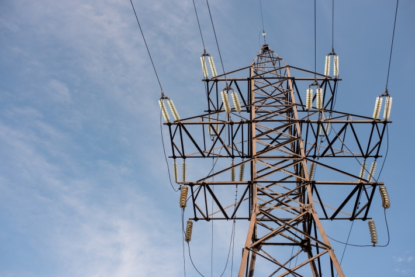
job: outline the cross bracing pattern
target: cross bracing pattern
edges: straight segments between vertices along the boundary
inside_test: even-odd
[[[218,76],[204,79],[208,105],[204,114],[197,116],[164,123],[169,131],[173,159],[183,159],[188,164],[197,164],[199,159],[211,159],[221,162],[208,175],[178,183],[189,187],[188,205],[192,215],[190,220],[250,220],[238,276],[254,276],[256,265],[266,262],[270,271],[269,276],[335,276],[344,276],[343,272],[321,222],[333,220],[367,220],[375,192],[383,183],[377,181],[369,168],[371,163],[381,157],[381,147],[388,121],[335,110],[337,88],[341,79],[298,68],[287,64],[265,44],[250,66]],[[307,109],[305,91],[309,85],[322,88],[322,95],[313,94],[312,107]],[[237,104],[228,112],[223,96],[230,97],[234,92],[240,100],[240,113]],[[236,200],[229,196],[233,193],[238,189]],[[229,160],[229,166],[222,166],[225,158]],[[361,169],[359,163],[368,166]],[[328,176],[336,180],[324,180]],[[212,212],[212,204],[218,210]],[[221,187],[215,191],[214,187]]]

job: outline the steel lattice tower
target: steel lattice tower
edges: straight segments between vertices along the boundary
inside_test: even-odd
[[[238,276],[254,276],[256,263],[267,261],[268,276],[334,276],[345,276],[322,225],[322,220],[367,220],[370,207],[377,187],[384,184],[345,169],[340,164],[332,165],[333,159],[358,160],[376,159],[380,157],[379,153],[387,124],[392,121],[375,119],[334,110],[336,90],[340,78],[334,78],[288,65],[265,44],[250,66],[211,78],[204,79],[208,104],[207,114],[165,123],[169,129],[172,152],[171,158],[181,158],[192,164],[195,158],[228,159],[230,165],[198,180],[178,182],[189,187],[192,216],[190,220],[250,220]],[[307,110],[298,87],[301,82],[308,84],[317,84],[323,91],[323,108]],[[241,100],[242,112],[238,113],[234,108],[229,115],[225,110],[221,96],[223,90],[230,92],[235,91]],[[334,207],[326,204],[330,199],[320,192],[320,187],[329,188],[333,194],[341,187],[348,189],[348,193],[341,192],[341,201]],[[340,176],[336,181],[319,181],[310,176],[311,166]],[[236,203],[213,191],[212,186],[219,186],[233,192],[238,185],[239,193]],[[229,171],[240,168],[244,164],[247,170],[243,180],[229,180]],[[219,209],[214,213],[209,214],[211,198]],[[245,73],[247,77],[235,77]],[[231,165],[230,159],[235,160]]]

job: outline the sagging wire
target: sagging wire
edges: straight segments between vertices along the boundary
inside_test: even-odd
[[[167,158],[167,155],[165,149],[164,137],[162,127],[162,114],[168,122],[169,119],[168,114],[166,109],[164,105],[164,103],[159,102],[161,108],[160,115],[160,125],[161,137],[164,155],[168,171],[170,184],[172,188],[175,192],[178,192],[178,190],[174,188],[173,183],[172,185],[171,175]],[[130,0],[131,5],[135,16],[146,47],[153,68],[161,91],[161,95],[163,98],[164,94],[163,89],[160,80],[154,63],[147,43],[137,14],[133,3],[132,0]]]
[[[332,240],[345,245],[356,247],[387,247],[389,245],[390,241],[390,235],[388,223],[386,213],[386,209],[384,209],[384,214],[385,222],[387,230],[388,238],[388,242],[384,245],[375,245],[377,246],[369,245],[360,245],[347,243],[337,240],[333,238],[328,235],[326,236],[328,237]]]
[[[234,248],[235,230],[236,222],[235,218],[234,218],[232,227],[230,243],[228,253],[226,264],[224,269],[221,275],[220,276],[222,277],[227,267],[230,253],[232,247],[231,271],[231,277],[233,274],[233,266]],[[234,207],[234,213],[236,209],[237,198],[238,192],[238,185],[236,184],[235,198]],[[243,179],[243,169],[241,168],[242,171],[240,171],[240,177],[242,176]],[[232,160],[232,164],[234,165],[234,163]],[[233,174],[233,177],[236,177],[234,175],[236,174]],[[232,179],[233,182],[235,178]]]
[[[219,55],[222,67],[224,76],[225,78],[226,87],[229,87],[228,84],[226,72],[224,68],[224,66],[222,58],[218,41],[216,33],[212,16],[209,3],[209,0],[206,0],[207,5],[209,13],[212,26],[215,38],[216,43],[218,50]]]
[[[182,209],[182,230],[183,252],[184,263],[185,277],[186,275],[185,258],[185,249],[184,245],[185,241],[186,233],[184,229],[184,209]],[[200,272],[195,265],[192,258],[191,254],[190,245],[190,241],[187,241],[188,247],[188,249],[189,257],[194,268],[199,274],[199,275],[204,277],[204,275],[200,273]]]
[[[260,4],[261,17],[262,23],[262,33],[264,40],[264,46],[266,43],[266,35],[264,26],[263,15],[262,6],[262,2],[263,1],[259,0]]]
[[[186,277],[186,271],[185,256],[185,250],[184,239],[182,239],[183,253],[184,269],[184,276]],[[184,208],[182,211],[182,229],[183,237],[185,233],[184,230]]]

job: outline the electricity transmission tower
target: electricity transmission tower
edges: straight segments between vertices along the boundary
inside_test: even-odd
[[[376,189],[384,184],[373,179],[376,162],[379,157],[386,127],[391,121],[342,112],[334,110],[337,84],[341,79],[298,68],[287,64],[265,44],[250,66],[228,73],[204,79],[208,108],[205,114],[163,123],[168,126],[172,151],[170,158],[182,159],[188,164],[195,164],[197,158],[218,160],[215,172],[196,180],[177,182],[189,191],[188,206],[192,214],[191,220],[250,220],[238,276],[252,276],[256,273],[261,276],[323,276],[345,276],[323,227],[322,221],[347,220],[367,220]],[[361,169],[349,167],[349,162],[356,163],[356,159],[363,165]],[[237,187],[239,192],[236,202],[230,197]],[[304,101],[306,89],[298,90],[302,85],[309,89],[308,100]],[[211,213],[211,199],[219,211]],[[366,170],[366,162],[374,161],[372,168]],[[228,96],[233,99],[235,107],[231,109]],[[315,180],[317,167],[322,180]],[[223,159],[228,159],[229,164],[223,168]],[[235,170],[242,170],[241,176],[235,175]]]

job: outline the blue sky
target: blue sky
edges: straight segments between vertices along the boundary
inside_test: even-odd
[[[180,212],[177,194],[170,188],[160,140],[158,97],[160,92],[129,2],[116,0],[90,1],[17,0],[0,2],[0,71],[2,78],[0,85],[0,269],[0,276],[183,276]],[[388,212],[391,242],[388,248],[348,248],[343,261],[343,267],[347,276],[415,276],[414,247],[415,218],[411,211],[415,189],[412,183],[414,126],[410,122],[415,98],[412,94],[415,57],[415,2],[408,0],[400,0],[389,86],[389,91],[394,98],[391,118],[389,155],[381,179],[387,186],[392,204]],[[339,110],[371,116],[376,96],[384,92],[396,1],[335,1],[335,49],[340,58],[340,74],[342,78],[337,106]],[[134,1],[165,92],[174,100],[182,118],[202,113],[205,103],[199,56],[203,51],[191,0],[169,1]],[[265,29],[268,43],[288,64],[308,69],[314,69],[313,1],[295,0],[263,0]],[[262,29],[258,2],[242,0],[210,1],[225,68],[229,71],[249,65],[259,50],[259,36]],[[331,49],[331,1],[317,0],[317,70],[323,72],[324,57]],[[205,276],[210,276],[210,224],[196,222],[191,251],[195,262]],[[230,223],[218,223],[214,227],[214,276],[219,276],[225,264],[231,228]],[[219,59],[205,1],[196,0],[207,49],[219,66]],[[377,193],[371,214],[377,223],[381,245],[387,240],[380,199]],[[366,222],[356,222],[350,239],[351,243],[368,243],[369,239]],[[242,245],[245,238],[247,223],[237,223],[234,269],[238,267]],[[327,225],[327,232],[345,241],[350,224],[333,222]],[[192,163],[189,167],[189,179],[205,171]],[[198,276],[186,259],[187,276]],[[333,243],[339,257],[344,246]],[[231,276],[229,266],[224,276]]]

